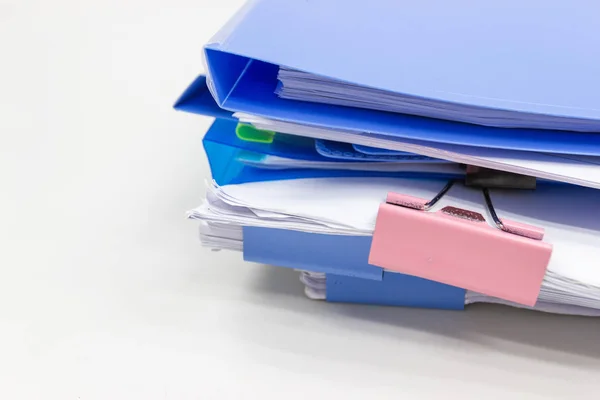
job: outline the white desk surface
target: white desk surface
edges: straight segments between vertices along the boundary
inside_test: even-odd
[[[330,304],[307,300],[293,271],[243,263],[239,254],[204,250],[198,242],[196,223],[185,220],[185,211],[199,204],[209,172],[200,141],[211,120],[173,111],[171,104],[201,70],[201,47],[238,7],[242,1],[164,0],[0,0],[0,168],[2,188],[0,198],[0,399],[342,399],[510,398],[545,399],[592,395],[600,386],[600,320],[552,316],[493,306],[474,306],[464,313]]]

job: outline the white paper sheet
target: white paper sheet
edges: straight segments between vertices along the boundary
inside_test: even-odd
[[[515,128],[520,127],[546,129],[556,129],[569,131],[596,132],[600,131],[600,121],[591,119],[567,117],[553,115],[518,112],[435,100],[363,86],[280,66],[278,74],[278,79],[281,83],[276,92],[279,97],[286,99],[369,109],[449,120],[489,126],[508,128]]]

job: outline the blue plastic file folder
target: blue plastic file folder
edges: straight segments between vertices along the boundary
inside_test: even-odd
[[[215,37],[205,48],[210,87],[220,106],[231,111],[238,111],[281,120],[351,131],[361,134],[367,132],[391,137],[492,148],[600,156],[600,134],[528,129],[501,129],[385,112],[280,99],[275,93],[278,69],[280,65],[356,84],[414,96],[487,108],[600,121],[600,100],[596,84],[600,66],[600,52],[593,50],[598,48],[600,3],[577,0],[558,4],[541,1],[469,2],[462,0],[452,2],[375,0],[366,5],[361,2],[345,2],[342,13],[337,0],[303,1],[260,0],[249,2]]]
[[[403,274],[385,272],[380,268],[367,264],[372,237],[368,236],[351,236],[316,234],[280,229],[253,227],[243,227],[244,260],[248,261],[316,272],[327,273],[327,301],[386,305],[463,310],[465,301],[465,289]]]
[[[368,171],[337,169],[319,169],[301,168],[279,169],[263,169],[244,164],[240,160],[243,153],[262,144],[249,142],[238,139],[235,134],[236,122],[224,119],[216,119],[203,138],[203,144],[210,168],[212,177],[218,185],[237,184],[252,182],[292,179],[336,177],[389,177],[422,178],[446,180],[464,177],[464,175],[440,173]]]
[[[208,90],[205,76],[198,76],[178,100],[175,105],[175,109],[216,118],[204,137],[203,144],[209,163],[213,179],[220,185],[287,179],[313,178],[324,177],[358,177],[362,176],[385,177],[423,177],[423,173],[405,172],[359,171],[354,170],[334,169],[325,170],[300,168],[280,170],[268,170],[256,168],[242,163],[239,159],[242,152],[248,152],[307,160],[332,160],[319,154],[316,149],[313,139],[297,137],[298,141],[291,147],[284,141],[279,142],[276,135],[273,143],[269,144],[250,142],[239,139],[235,133],[237,121],[230,112],[220,109]],[[454,174],[428,173],[427,178],[451,179],[462,177]]]

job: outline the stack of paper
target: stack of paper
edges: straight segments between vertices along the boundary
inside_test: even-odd
[[[581,118],[524,111],[515,112],[509,109],[500,109],[470,104],[433,99],[362,86],[338,80],[284,67],[280,67],[278,75],[279,85],[276,92],[281,98],[287,99],[353,107],[407,114],[495,127],[508,128],[522,128],[568,130],[586,132],[600,132],[600,122],[596,119]]]
[[[341,19],[337,1],[324,0],[318,2],[265,0],[248,2],[205,48],[206,76],[199,76],[176,102],[176,109],[216,118],[203,140],[212,175],[205,199],[188,217],[200,221],[200,241],[209,248],[242,251],[245,260],[296,269],[310,299],[386,305],[459,309],[476,302],[498,303],[548,312],[600,316],[600,216],[595,211],[600,201],[600,100],[594,85],[600,65],[600,53],[588,50],[597,46],[600,29],[594,18],[600,7],[578,0],[563,7],[526,7],[515,0],[496,5],[457,2],[439,4],[375,1],[367,8],[349,2]],[[569,30],[556,30],[555,26],[574,26]]]
[[[298,230],[315,234],[365,236],[373,234],[377,210],[387,191],[401,188],[409,195],[431,197],[442,187],[441,182],[433,181],[384,178],[380,179],[349,178],[341,182],[337,179],[323,178],[251,183],[221,187],[210,184],[206,201],[200,206],[189,213],[190,218],[201,220],[201,241],[210,247],[243,250],[242,226]],[[513,219],[517,216],[528,223],[551,220],[553,212],[560,210],[561,203],[574,194],[578,195],[577,208],[568,222],[576,225],[568,225],[559,219],[547,226],[546,237],[556,245],[539,296],[546,309],[552,305],[566,305],[600,309],[600,270],[596,260],[600,258],[600,223],[591,223],[586,212],[600,201],[600,191],[568,187],[549,187],[522,195],[512,192],[499,192],[496,197],[497,211]],[[471,210],[484,211],[483,199],[479,192],[455,185],[436,208],[440,209],[449,204],[467,206]],[[499,299],[468,292],[470,302],[499,302]],[[578,313],[597,313],[586,309]],[[278,242],[264,244],[275,247]],[[542,206],[541,213],[535,210]],[[298,266],[292,261],[291,266]]]

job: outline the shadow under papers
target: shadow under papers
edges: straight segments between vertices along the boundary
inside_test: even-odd
[[[465,311],[452,311],[350,304],[327,303],[306,298],[303,293],[303,286],[299,281],[297,272],[285,268],[269,267],[261,269],[252,289],[259,298],[279,309],[284,308],[295,314],[309,314],[311,319],[317,319],[319,324],[338,325],[372,336],[382,336],[394,340],[415,340],[413,335],[406,335],[407,330],[435,335],[457,346],[468,345],[534,359],[543,359],[550,362],[564,364],[573,363],[579,366],[588,363],[596,366],[600,365],[600,318],[557,315],[492,304],[478,304],[466,306]],[[281,338],[281,345],[286,347],[285,338]],[[576,361],[567,355],[578,356]],[[274,343],[271,335],[269,345]]]

